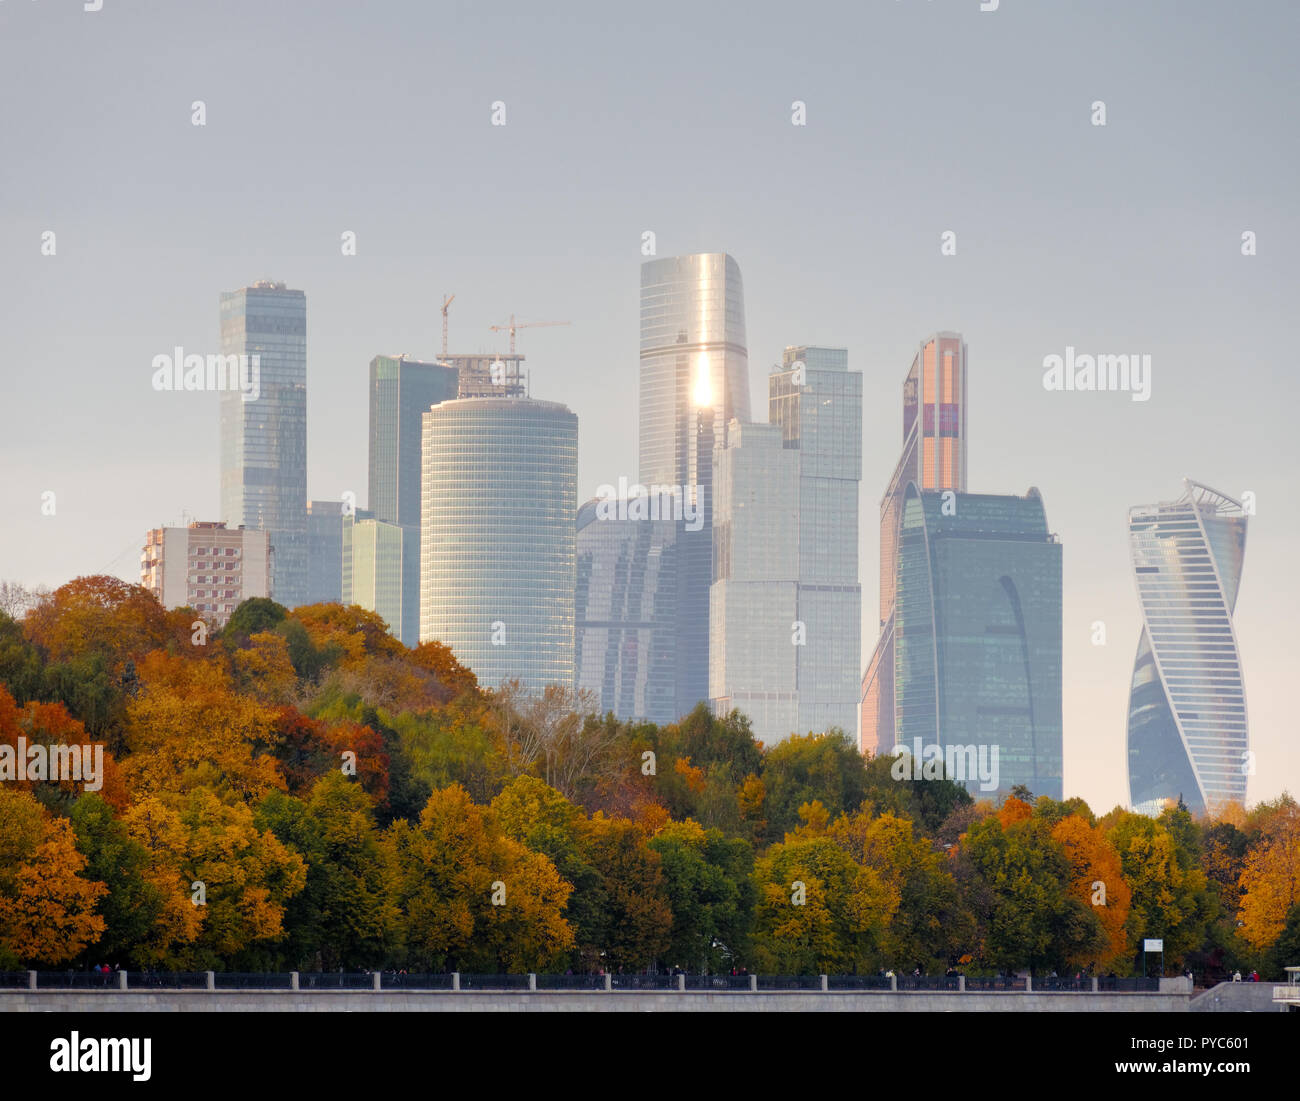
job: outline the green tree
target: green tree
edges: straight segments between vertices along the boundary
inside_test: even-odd
[[[672,918],[671,938],[667,951],[669,958],[694,971],[726,972],[735,961],[747,959],[750,928],[757,891],[751,877],[753,869],[753,850],[745,840],[726,837],[719,829],[704,830],[697,822],[669,822],[648,843],[648,847],[660,856]]]
[[[846,812],[853,813],[860,807],[867,790],[866,763],[846,735],[836,729],[824,734],[794,735],[763,753],[762,778],[765,789],[764,809],[767,822],[767,837],[776,840],[798,827],[800,806],[815,801],[823,803],[832,818]]]
[[[304,889],[287,901],[284,920],[287,937],[281,954],[294,969],[333,971],[338,968],[375,967],[386,960],[396,918],[370,799],[359,785],[336,770],[319,779],[305,802],[277,791],[269,792],[256,810],[254,826],[269,831],[303,857],[308,869]]]

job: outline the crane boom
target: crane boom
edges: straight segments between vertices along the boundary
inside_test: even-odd
[[[508,323],[501,325],[493,325],[489,327],[492,332],[508,331],[509,339],[510,353],[514,355],[516,348],[516,331],[523,328],[536,327],[566,326],[572,323],[568,321],[517,322],[513,313]]]

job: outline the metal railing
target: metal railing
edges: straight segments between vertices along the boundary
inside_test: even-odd
[[[940,975],[788,975],[635,973],[625,974],[515,974],[475,975],[455,973],[347,972],[240,972],[66,971],[0,971],[0,994],[17,990],[68,991],[147,991],[152,990],[370,992],[467,992],[478,991],[631,992],[646,991],[743,993],[752,992],[915,992],[1154,993],[1160,991],[1160,978],[966,976]],[[1278,987],[1274,997],[1297,997],[1300,987]]]

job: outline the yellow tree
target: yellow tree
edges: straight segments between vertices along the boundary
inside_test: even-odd
[[[202,926],[196,939],[187,923],[166,930],[160,940],[170,940],[165,961],[178,966],[209,966],[225,962],[243,950],[278,941],[283,935],[284,905],[306,885],[306,865],[300,855],[280,842],[270,830],[256,829],[252,809],[241,803],[224,803],[211,791],[200,787],[182,795],[147,796],[135,802],[124,818],[130,835],[155,853],[159,880],[174,883],[173,874],[190,894],[189,905],[201,913]]]
[[[404,915],[408,956],[416,967],[456,967],[463,970],[543,971],[574,946],[573,933],[562,912],[573,887],[560,877],[551,861],[505,835],[490,808],[477,806],[458,784],[432,792],[416,826],[398,819],[382,838],[398,903]]]
[[[1071,868],[1070,892],[1093,909],[1100,921],[1108,943],[1105,954],[1095,960],[1091,957],[1069,959],[1072,966],[1084,966],[1095,961],[1102,970],[1123,966],[1130,957],[1127,929],[1132,893],[1123,876],[1120,856],[1101,828],[1089,825],[1088,820],[1078,815],[1067,815],[1052,828],[1052,836],[1063,848]]]
[[[66,820],[51,817],[29,793],[0,787],[0,959],[11,964],[58,964],[73,958],[100,938],[105,928],[104,919],[95,912],[99,900],[108,893],[105,885],[80,876],[87,863],[76,847],[74,832]]]
[[[215,661],[187,660],[154,652],[139,665],[143,687],[128,706],[127,740],[131,753],[121,766],[136,793],[183,792],[204,786],[228,790],[239,798],[253,802],[270,790],[285,790],[286,784],[275,759],[261,750],[272,741],[276,710],[235,693],[226,672]]]
[[[1288,911],[1300,900],[1300,805],[1287,801],[1279,804],[1266,823],[1260,840],[1249,852],[1239,882],[1243,894],[1238,919],[1242,924],[1242,935],[1255,948],[1265,948],[1273,944],[1283,931]]]

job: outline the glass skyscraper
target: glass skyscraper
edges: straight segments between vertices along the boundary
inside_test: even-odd
[[[485,687],[495,687],[508,678],[520,678],[530,691],[539,692],[548,684],[574,686],[574,598],[575,594],[578,418],[562,404],[519,397],[483,397],[443,401],[423,414],[420,641],[437,640],[449,646]]]
[[[575,603],[576,686],[597,693],[600,713],[612,711],[621,719],[667,724],[679,717],[676,684],[675,632],[676,628],[677,526],[673,519],[637,518],[623,514],[601,515],[599,501],[585,502],[577,517],[577,583]]]
[[[309,571],[306,603],[336,603],[343,600],[343,550],[345,526],[353,519],[346,514],[344,501],[309,501],[308,510],[308,561]]]
[[[404,579],[407,573],[404,559],[411,541],[403,526],[382,522],[364,513],[356,518],[348,516],[345,536],[346,552],[350,565],[347,591],[344,595],[344,604],[354,604],[374,612],[384,619],[390,634],[404,640],[417,634],[417,628],[405,621]]]
[[[1241,578],[1248,522],[1241,503],[1200,483],[1185,480],[1186,491],[1177,501],[1133,508],[1129,515],[1129,546],[1142,612],[1142,627],[1132,680],[1127,731],[1130,795],[1134,810],[1154,815],[1180,798],[1194,814],[1219,812],[1230,801],[1244,804],[1249,770],[1247,714],[1243,676],[1232,619]]]
[[[714,520],[713,584],[710,590],[709,696],[714,712],[724,715],[736,708],[751,720],[754,736],[770,745],[800,731],[798,676],[800,641],[798,603],[800,544],[800,452],[783,446],[781,424],[743,424],[733,420],[726,445],[715,452],[716,510]]]
[[[894,611],[898,540],[903,500],[908,485],[914,483],[922,490],[951,490],[964,493],[967,486],[967,348],[959,333],[937,332],[921,343],[904,383],[902,413],[903,451],[880,506],[880,560],[879,637],[861,684],[861,720],[860,747],[864,753],[888,753],[894,745],[896,702],[894,698],[895,632]]]
[[[682,487],[703,514],[703,526],[693,532],[678,522],[676,694],[679,715],[709,696],[709,589],[712,578],[712,465],[715,446],[724,446],[729,423],[750,421],[748,368],[741,275],[735,259],[723,253],[703,253],[645,261],[641,266],[638,449],[640,482],[652,490],[655,485]]]
[[[221,354],[259,358],[258,397],[246,401],[241,391],[227,390],[220,394],[221,448],[221,518],[228,527],[266,530],[269,534],[273,557],[272,598],[290,609],[308,600],[308,557],[306,459],[306,322],[305,293],[265,280],[240,290],[222,293],[220,300]]]
[[[837,726],[852,738],[857,733],[861,663],[861,587],[859,581],[859,494],[862,442],[862,374],[849,371],[847,349],[792,345],[784,350],[782,369],[769,375],[769,422],[781,426],[783,447],[797,451],[799,459],[798,512],[799,538],[797,617],[805,632],[805,642],[797,648],[798,730],[820,732]]]
[[[923,491],[913,482],[904,488],[894,580],[894,617],[896,741],[900,746],[981,747],[998,750],[997,790],[985,790],[967,778],[966,787],[979,797],[993,797],[1023,783],[1035,794],[1062,798],[1062,547],[1048,528],[1042,500],[1036,488],[1023,497]]]
[[[420,537],[422,506],[422,416],[434,405],[458,396],[458,371],[454,367],[397,356],[377,356],[370,362],[369,389],[369,463],[368,510],[381,523],[399,525],[403,534],[401,594],[401,614],[389,621],[404,644],[413,647],[418,641],[420,606]]]

